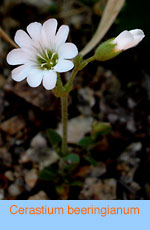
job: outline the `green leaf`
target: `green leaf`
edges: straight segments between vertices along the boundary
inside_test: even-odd
[[[80,162],[80,158],[79,155],[75,154],[70,154],[62,158],[66,161],[66,162],[70,164],[70,165],[77,164]]]
[[[39,175],[39,179],[45,180],[48,181],[56,181],[58,173],[57,173],[55,169],[50,166],[51,167],[47,167],[42,170]]]
[[[86,149],[88,149],[88,147],[94,143],[93,140],[91,136],[87,137],[83,137],[79,142],[78,145]]]
[[[106,122],[102,122],[98,123],[95,123],[92,128],[92,133],[94,137],[97,137],[99,135],[105,135],[109,134],[112,129],[111,124]]]
[[[97,166],[97,162],[93,157],[89,156],[88,156],[83,157],[92,165],[95,167]]]
[[[62,140],[61,136],[54,130],[52,129],[48,129],[47,133],[48,139],[53,147],[56,147]]]

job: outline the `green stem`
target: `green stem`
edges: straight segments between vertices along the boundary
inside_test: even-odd
[[[93,56],[85,60],[87,64],[95,60],[95,57]]]
[[[65,155],[66,155],[67,151],[67,129],[68,113],[68,94],[67,96],[61,97],[61,104],[62,120],[62,154]]]
[[[71,91],[73,86],[73,82],[75,77],[78,72],[79,71],[85,67],[88,63],[94,60],[94,56],[91,57],[81,62],[81,64],[76,65],[72,72],[72,73],[68,82],[63,86],[61,79],[58,73],[57,85],[55,89],[53,91],[56,96],[61,98],[61,104],[62,122],[62,154],[65,155],[67,154],[67,131],[68,113],[68,96],[70,92]]]
[[[75,67],[74,70],[73,70],[69,80],[64,87],[64,91],[66,94],[70,94],[68,93],[72,90],[73,84],[74,79],[78,71]]]

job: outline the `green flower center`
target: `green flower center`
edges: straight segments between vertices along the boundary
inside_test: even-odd
[[[37,57],[38,64],[42,70],[52,70],[54,67],[58,62],[58,54],[49,50],[45,50],[47,51],[43,51],[45,52],[41,54]]]

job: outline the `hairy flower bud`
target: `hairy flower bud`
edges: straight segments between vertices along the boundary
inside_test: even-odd
[[[101,61],[105,61],[113,58],[120,54],[123,51],[133,47],[139,44],[145,36],[143,31],[138,29],[134,29],[136,30],[124,31],[121,33],[115,38],[108,40],[100,45],[98,47],[95,52],[95,56],[94,54],[95,59]]]
[[[106,61],[115,57],[121,53],[121,51],[117,51],[117,53],[115,50],[116,44],[113,44],[113,40],[115,39],[112,39],[108,40],[100,45],[98,47],[95,52],[95,55],[94,56],[96,60],[101,61]]]

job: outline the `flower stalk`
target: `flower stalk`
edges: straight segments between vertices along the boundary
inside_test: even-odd
[[[62,121],[62,154],[65,155],[67,154],[67,131],[68,115],[68,95],[61,97],[61,105]]]

